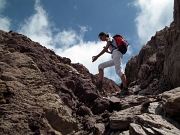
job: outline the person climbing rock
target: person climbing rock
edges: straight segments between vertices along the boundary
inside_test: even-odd
[[[112,60],[107,61],[102,63],[98,65],[99,75],[99,80],[96,85],[98,89],[102,90],[103,85],[104,69],[108,67],[115,66],[115,69],[116,73],[121,79],[123,87],[120,94],[123,95],[128,95],[129,93],[127,86],[127,83],[126,76],[123,70],[122,66],[122,62],[123,54],[116,48],[117,44],[114,38],[110,36],[104,32],[100,32],[102,33],[99,33],[99,39],[102,41],[106,41],[106,45],[98,55],[92,57],[92,62],[96,61],[98,58],[106,52],[111,54],[112,56]]]

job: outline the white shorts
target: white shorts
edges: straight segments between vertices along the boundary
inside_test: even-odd
[[[104,62],[100,64],[99,63],[98,69],[100,69],[104,70],[104,68],[111,67],[111,66],[115,66],[115,70],[118,76],[121,77],[124,73],[122,66],[122,60],[123,56],[121,52],[116,49],[116,50],[113,51],[112,56],[112,60],[106,61],[108,62]]]

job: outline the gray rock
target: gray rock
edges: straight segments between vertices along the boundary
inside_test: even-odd
[[[164,117],[160,116],[161,115],[147,114],[143,114],[141,115],[137,115],[135,122],[135,124],[131,124],[130,133],[133,135],[140,135],[141,133],[144,134],[151,134],[156,135],[154,134],[171,135],[179,135],[180,132],[179,127],[179,123],[178,126],[176,122]]]

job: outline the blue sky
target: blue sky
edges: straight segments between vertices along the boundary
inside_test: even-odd
[[[59,56],[70,58],[73,63],[80,63],[87,67],[91,73],[95,74],[99,72],[97,68],[98,64],[112,58],[109,54],[105,54],[99,58],[96,62],[92,63],[92,56],[97,55],[106,44],[98,39],[98,34],[103,31],[112,35],[119,33],[123,35],[127,39],[130,44],[127,54],[124,55],[123,62],[123,66],[125,67],[127,61],[133,56],[137,55],[142,46],[147,43],[154,34],[158,31],[169,25],[173,20],[173,8],[174,0],[100,0],[27,0],[0,0],[0,29],[8,32],[10,30],[23,34],[29,37],[33,40],[50,49],[54,50]],[[115,72],[114,67],[105,69],[105,76],[113,80],[118,83],[121,82]]]

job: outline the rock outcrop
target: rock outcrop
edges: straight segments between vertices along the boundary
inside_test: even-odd
[[[99,92],[95,85],[99,77],[90,73],[86,67],[79,63],[71,63],[71,60],[57,55],[52,51],[33,41],[27,37],[12,31],[8,32],[0,31],[0,134],[5,135],[60,135],[138,135],[179,135],[180,131],[180,88],[179,84],[180,78],[179,71],[180,67],[179,62],[180,57],[179,52],[180,36],[180,21],[179,17],[180,13],[180,2],[175,0],[174,13],[174,21],[169,28],[167,27],[155,34],[147,44],[143,46],[139,54],[131,58],[127,64],[126,71],[131,94],[127,96],[117,95],[120,90],[118,85],[113,81],[105,78],[104,93]]]
[[[174,22],[178,25],[176,26],[180,26],[180,2],[178,0],[174,0]]]
[[[180,67],[179,61],[180,55],[179,53],[180,49],[180,21],[179,17],[180,13],[180,1],[176,0],[174,2],[174,20],[171,24],[169,28],[167,27],[160,31],[157,31],[156,33],[147,44],[143,46],[139,53],[139,55],[132,57],[127,63],[125,71],[127,75],[128,83],[130,87],[136,87],[133,91],[144,90],[145,91],[149,94],[154,94],[161,93],[167,90],[178,87],[180,86],[180,71],[179,73]],[[137,87],[140,88],[137,90]]]

